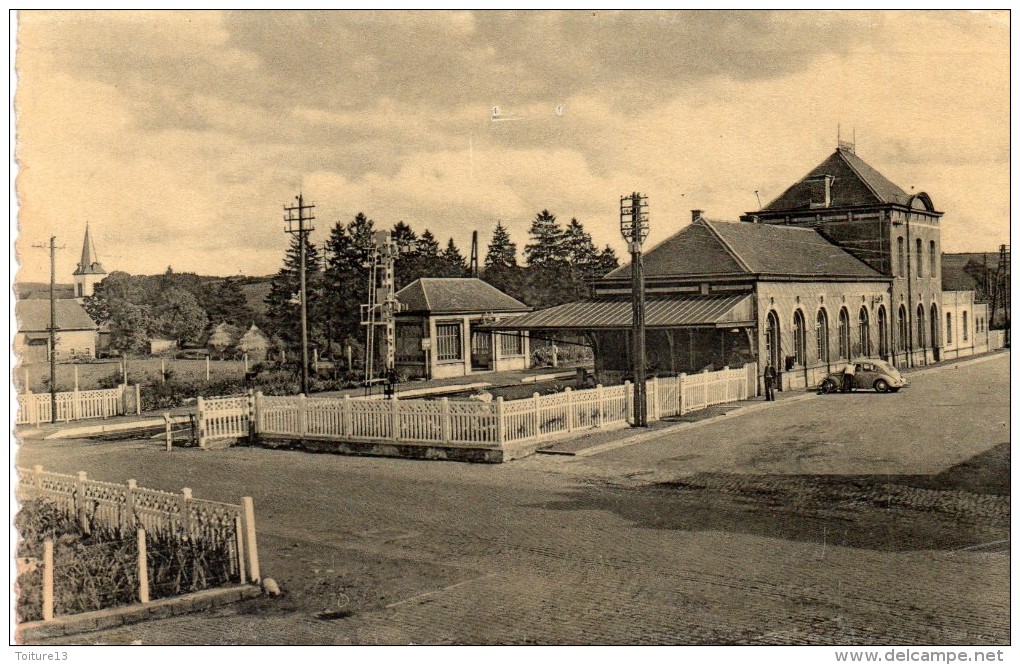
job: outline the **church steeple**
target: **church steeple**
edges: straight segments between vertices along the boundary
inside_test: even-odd
[[[76,299],[81,302],[87,297],[93,294],[95,284],[101,281],[107,273],[99,262],[94,243],[91,237],[89,226],[87,222],[80,262],[73,274],[74,278]]]

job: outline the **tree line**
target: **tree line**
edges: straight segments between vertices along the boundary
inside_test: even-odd
[[[300,342],[299,271],[301,252],[305,253],[309,338],[322,355],[331,355],[347,344],[358,349],[365,332],[361,320],[361,305],[367,302],[369,274],[368,249],[374,245],[374,235],[381,229],[363,213],[358,213],[349,223],[335,222],[321,248],[306,238],[292,237],[280,270],[271,278],[264,315],[250,308],[241,287],[246,278],[228,278],[214,281],[189,273],[174,273],[171,269],[159,276],[134,276],[115,271],[95,287],[95,294],[86,300],[86,309],[97,323],[109,323],[111,348],[124,352],[142,352],[149,338],[156,335],[175,340],[181,345],[205,342],[214,326],[224,323],[243,328],[256,324],[273,340],[274,345],[294,350]],[[517,247],[506,228],[498,222],[485,253],[481,278],[531,307],[540,308],[584,298],[589,294],[592,282],[617,267],[619,262],[611,246],[598,250],[581,222],[574,218],[564,227],[549,210],[542,210],[532,221],[522,263],[518,262]],[[402,220],[388,230],[402,251],[395,261],[395,281],[397,290],[421,277],[469,277],[469,264],[451,237],[443,247],[428,228],[419,235]]]

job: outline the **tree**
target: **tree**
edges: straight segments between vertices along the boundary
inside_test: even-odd
[[[241,287],[240,279],[235,277],[229,277],[219,282],[209,285],[202,289],[199,299],[201,305],[206,309],[210,320],[224,322],[239,326],[250,325],[255,316]]]
[[[547,210],[542,210],[532,222],[529,232],[531,240],[525,247],[524,254],[528,266],[535,267],[550,265],[561,265],[566,262],[562,254],[562,246],[563,232],[555,216]]]
[[[126,303],[132,303],[139,304],[142,298],[142,293],[139,287],[137,278],[125,272],[115,271],[109,274],[95,286],[92,296],[86,297],[84,301],[84,308],[96,323],[104,323],[111,320],[116,314],[119,307]]]
[[[468,268],[466,261],[454,242],[453,238],[450,238],[446,247],[440,254],[440,258],[442,265],[440,277],[462,277],[467,274]]]
[[[148,308],[124,300],[115,308],[114,312],[108,320],[109,326],[109,348],[123,354],[138,353],[146,352],[150,329],[153,322]]]
[[[325,348],[332,354],[332,345],[348,336],[357,336],[361,335],[360,316],[360,305],[367,303],[369,270],[365,265],[368,248],[373,247],[374,222],[359,212],[351,222],[346,225],[338,221],[331,230],[325,245],[326,264],[322,297],[323,306],[321,319],[325,341]]]
[[[500,268],[517,268],[517,249],[516,244],[512,242],[509,234],[501,222],[497,222],[492,238],[488,246],[484,264],[487,269]]]
[[[619,267],[619,261],[614,250],[611,246],[607,245],[599,254],[595,263],[594,276],[597,278],[603,277],[612,271]]]
[[[572,218],[561,237],[561,246],[562,258],[568,262],[578,273],[584,276],[589,276],[596,261],[598,254],[590,235],[576,218]]]
[[[293,346],[300,344],[301,337],[300,322],[300,263],[302,247],[301,236],[294,235],[284,259],[284,265],[271,280],[270,293],[266,296],[267,314],[275,333]],[[318,249],[305,235],[303,241],[306,265],[307,314],[308,318],[309,336],[314,337],[317,330],[316,324],[321,322],[322,303],[319,297],[322,289],[322,261]]]
[[[161,295],[161,304],[153,310],[154,320],[152,326],[153,332],[177,341],[179,345],[198,340],[205,328],[208,320],[206,313],[200,306],[196,298],[190,292],[177,288],[171,288],[164,291]]]

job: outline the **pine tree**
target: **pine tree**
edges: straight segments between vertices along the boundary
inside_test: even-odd
[[[598,278],[602,277],[619,267],[619,261],[614,250],[611,246],[607,245],[599,254],[595,264],[594,276]]]
[[[430,230],[426,229],[419,238],[418,243],[418,254],[423,257],[433,259],[437,258],[440,254],[440,250],[438,242]]]
[[[220,282],[206,286],[201,290],[199,301],[207,312],[211,321],[228,323],[241,327],[250,326],[256,314],[249,306],[245,295],[240,283],[240,279],[235,277],[229,277]]]
[[[509,234],[501,222],[497,222],[492,238],[488,246],[487,252],[483,263],[487,269],[498,268],[517,268],[516,244],[512,242]]]
[[[332,344],[350,336],[356,337],[361,334],[360,317],[360,305],[367,303],[369,271],[365,264],[368,250],[373,244],[374,223],[362,213],[358,213],[354,220],[347,225],[337,222],[332,229],[325,245],[327,261],[324,277],[325,286],[323,296],[324,315],[323,323],[327,349],[331,350]]]
[[[529,230],[531,240],[523,250],[528,267],[537,267],[549,265],[561,265],[565,263],[562,253],[562,244],[563,232],[555,216],[546,209],[536,215]]]
[[[292,346],[300,343],[301,336],[300,323],[300,275],[301,243],[300,236],[294,235],[284,258],[284,265],[272,279],[270,293],[266,296],[267,316],[272,325],[273,331]],[[322,261],[318,248],[309,240],[307,234],[303,237],[306,268],[307,316],[308,320],[309,338],[315,338],[321,331],[321,313],[323,309],[320,296],[323,282]]]
[[[466,275],[468,270],[467,263],[451,237],[446,247],[440,254],[440,259],[442,266],[443,277],[462,277]]]

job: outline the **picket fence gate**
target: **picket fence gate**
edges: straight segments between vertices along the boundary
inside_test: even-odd
[[[266,436],[333,439],[347,442],[435,444],[499,449],[506,444],[554,438],[582,430],[634,422],[634,387],[628,382],[623,385],[579,390],[567,389],[560,393],[509,401],[499,397],[490,402],[470,400],[424,399],[357,400],[349,398],[310,398],[303,395],[279,397],[250,392],[247,396],[199,399],[199,444],[203,446],[215,439]],[[718,404],[744,400],[757,394],[757,365],[752,363],[742,368],[650,379],[647,383],[648,416],[651,421],[684,414]]]

